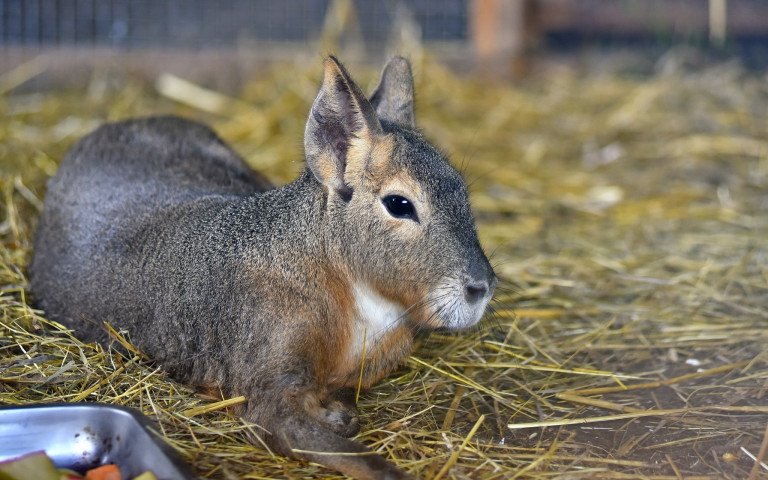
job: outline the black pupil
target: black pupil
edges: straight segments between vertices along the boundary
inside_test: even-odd
[[[390,214],[397,218],[413,218],[415,215],[414,207],[409,200],[401,196],[395,195],[388,195],[383,200],[384,204]]]

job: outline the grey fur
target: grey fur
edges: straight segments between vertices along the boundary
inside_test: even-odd
[[[414,130],[393,122],[389,114],[379,117],[340,64],[332,58],[326,62],[326,79],[308,121],[305,142],[309,167],[293,182],[278,189],[251,169],[207,127],[175,117],[158,117],[106,124],[80,141],[67,155],[50,184],[35,240],[34,257],[30,267],[33,293],[47,315],[74,328],[85,339],[107,341],[102,321],[127,331],[131,340],[176,378],[191,385],[219,388],[227,395],[245,395],[249,400],[240,414],[271,432],[268,441],[280,452],[322,463],[358,478],[407,478],[378,455],[350,456],[296,454],[293,448],[311,451],[364,452],[366,448],[341,436],[357,432],[356,409],[334,390],[350,382],[342,379],[331,385],[324,365],[334,365],[335,347],[348,323],[328,287],[348,278],[409,289],[418,286],[432,287],[441,278],[480,278],[492,290],[496,280],[477,240],[464,182],[446,160]],[[412,243],[394,235],[387,221],[366,212],[379,207],[368,182],[348,176],[347,151],[361,128],[374,136],[391,136],[395,145],[388,163],[390,172],[405,170],[418,182],[432,204],[433,218],[425,235]],[[407,338],[372,362],[366,362],[366,376],[374,381],[397,366],[411,350]],[[409,335],[424,327],[403,321]],[[390,89],[378,90],[381,104]],[[361,203],[368,194],[373,204]]]
[[[370,100],[379,118],[409,128],[415,128],[414,99],[414,92],[413,79],[410,66],[407,60],[402,57],[394,57],[388,63],[382,73],[379,85],[371,96]]]

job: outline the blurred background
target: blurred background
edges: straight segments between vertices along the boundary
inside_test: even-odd
[[[439,59],[462,71],[473,69],[494,76],[518,78],[537,71],[551,61],[572,63],[584,60],[584,54],[623,54],[618,67],[648,72],[652,60],[674,47],[688,46],[715,58],[737,56],[748,68],[764,68],[768,62],[768,4],[759,0],[506,0],[287,0],[278,2],[261,0],[5,0],[0,3],[0,40],[3,46],[0,68],[7,70],[37,55],[48,54],[48,78],[74,77],[82,81],[84,69],[105,68],[152,74],[161,70],[232,88],[269,62],[301,55],[317,57],[332,48],[349,62],[381,63],[393,50],[412,54],[423,44]]]
[[[208,123],[249,162],[279,184],[290,181],[303,167],[302,137],[308,110],[319,89],[323,55],[336,53],[365,92],[372,92],[385,59],[394,53],[408,57],[415,73],[417,125],[446,153],[468,181],[480,238],[501,280],[490,314],[477,330],[456,335],[435,332],[423,341],[404,367],[360,398],[362,441],[421,478],[768,479],[768,241],[768,2],[759,0],[0,0],[0,404],[85,400],[133,406],[156,420],[163,436],[205,478],[305,478],[332,474],[320,467],[282,459],[254,446],[255,430],[204,397],[164,377],[151,362],[82,342],[36,309],[27,288],[26,267],[47,181],[73,143],[105,121],[170,112]]]

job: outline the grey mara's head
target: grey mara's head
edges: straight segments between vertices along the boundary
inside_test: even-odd
[[[482,316],[495,288],[496,277],[478,241],[465,182],[444,156],[421,135],[415,126],[413,80],[408,62],[399,56],[390,60],[383,71],[379,85],[368,100],[335,57],[325,61],[323,84],[311,110],[305,132],[305,151],[309,169],[327,190],[328,250],[334,252],[352,279],[402,307],[412,322],[419,327],[457,329],[473,326]]]

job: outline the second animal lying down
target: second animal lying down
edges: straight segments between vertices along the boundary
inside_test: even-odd
[[[341,64],[332,57],[325,61],[323,84],[309,114],[304,141],[307,169],[293,182],[278,189],[252,170],[207,127],[171,116],[107,124],[79,142],[64,160],[50,185],[36,238],[31,272],[34,295],[49,315],[75,328],[84,337],[104,340],[102,320],[129,332],[131,339],[181,381],[249,398],[240,415],[270,431],[268,442],[280,452],[321,463],[359,479],[400,478],[406,475],[376,455],[333,455],[326,452],[366,452],[365,447],[345,438],[358,432],[357,411],[343,392],[357,385],[362,364],[365,388],[389,373],[410,354],[415,332],[426,329],[462,329],[480,320],[497,281],[477,238],[464,181],[444,157],[416,131],[413,108],[413,82],[408,63],[399,57],[388,62],[376,92],[367,100]]]

